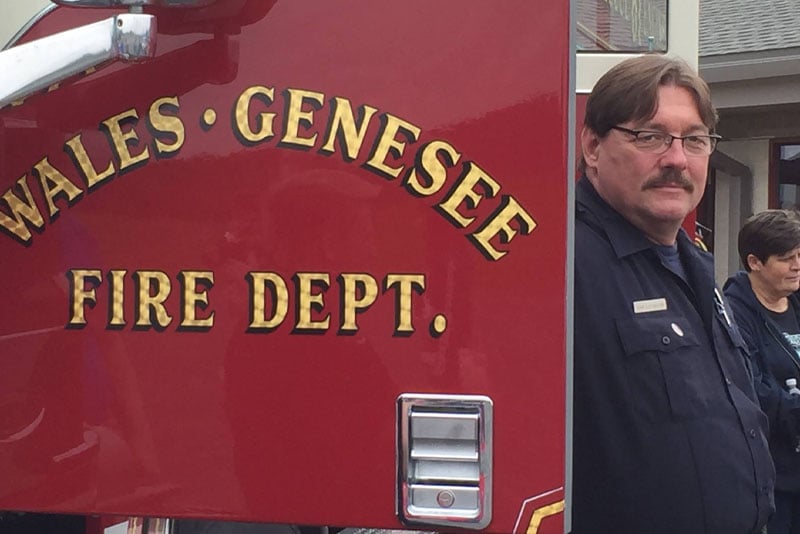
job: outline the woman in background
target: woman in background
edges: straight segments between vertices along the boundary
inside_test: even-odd
[[[775,504],[777,509],[767,526],[768,534],[800,534],[800,391],[790,392],[792,380],[800,381],[800,299],[796,294],[800,286],[800,217],[796,212],[787,210],[767,210],[749,218],[738,234],[738,250],[744,269],[728,279],[723,288],[733,310],[734,318],[749,349],[756,389],[762,409],[768,415],[770,431],[769,443],[776,470]]]

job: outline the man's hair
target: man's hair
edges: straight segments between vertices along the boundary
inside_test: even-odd
[[[740,258],[745,269],[751,271],[747,258],[751,253],[763,263],[771,256],[784,254],[800,246],[800,214],[793,210],[769,209],[753,215],[745,222],[738,235],[738,249]]]
[[[704,80],[683,60],[653,54],[635,57],[617,64],[600,78],[587,99],[584,126],[603,139],[614,126],[630,121],[636,122],[649,120],[657,113],[658,91],[661,86],[674,86],[687,89],[693,95],[701,120],[712,134],[719,118],[711,100],[710,90]],[[585,171],[585,161],[581,156],[578,170]]]

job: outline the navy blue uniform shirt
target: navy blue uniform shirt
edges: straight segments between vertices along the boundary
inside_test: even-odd
[[[699,250],[681,230],[677,243],[685,280],[662,263],[655,244],[602,200],[584,176],[577,185],[575,244],[573,485],[572,534],[744,534],[758,532],[771,514],[774,471],[765,436],[768,424],[758,406],[743,341],[715,289],[711,256]]]

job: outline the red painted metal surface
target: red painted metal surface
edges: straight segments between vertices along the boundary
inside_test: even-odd
[[[404,392],[486,394],[494,400],[494,532],[524,531],[532,518],[531,502],[543,501],[563,487],[566,209],[567,201],[568,2],[316,2],[219,2],[225,22],[159,10],[158,57],[140,65],[114,65],[0,111],[0,215],[16,230],[0,231],[0,471],[0,509],[395,527],[396,397]],[[266,272],[286,282],[286,316],[272,328],[252,326],[256,274]],[[536,222],[533,229],[512,217],[513,239],[494,236],[485,248],[470,238],[489,222],[502,223],[501,207],[515,203]],[[32,29],[28,39],[109,15],[107,11],[58,8]],[[348,154],[342,135],[331,135],[333,111],[352,107],[356,126],[369,116],[361,147]],[[40,226],[12,213],[11,194],[25,203],[26,196],[24,182],[42,219]],[[139,310],[138,280],[146,295],[166,294],[166,279],[171,285],[161,315]],[[420,194],[405,185],[413,168],[423,189],[435,182],[423,169],[439,170],[446,181],[434,194]],[[377,298],[348,321],[346,310],[356,308],[374,279]],[[329,283],[295,284],[296,273],[320,273]],[[466,181],[479,175],[473,199],[456,200]],[[261,320],[277,314],[267,290]],[[539,531],[559,532],[561,521],[549,518]],[[246,122],[237,124],[236,104],[240,97]],[[431,158],[422,149],[430,143],[442,149]],[[507,254],[493,260],[486,248]],[[403,283],[412,290],[400,304]]]

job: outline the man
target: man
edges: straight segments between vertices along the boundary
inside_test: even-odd
[[[711,257],[698,249],[680,228],[685,216],[695,208],[705,190],[708,160],[716,145],[716,116],[706,84],[683,62],[654,54],[623,61],[600,79],[588,100],[581,140],[583,158],[580,166],[584,174],[576,187],[573,480],[572,497],[572,534],[742,534],[759,532],[772,511],[774,472],[765,436],[766,421],[755,396],[743,342],[714,283]]]

